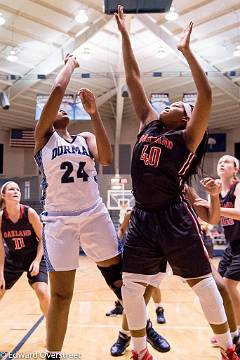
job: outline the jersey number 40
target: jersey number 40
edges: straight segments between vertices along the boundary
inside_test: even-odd
[[[145,165],[149,165],[154,167],[158,167],[160,157],[161,153],[161,149],[158,147],[150,147],[150,151],[149,152],[149,147],[148,145],[144,145],[140,159],[140,160],[144,161],[144,162]]]

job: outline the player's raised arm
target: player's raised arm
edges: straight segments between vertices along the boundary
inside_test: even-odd
[[[99,161],[99,163],[106,166],[111,164],[113,157],[111,146],[99,112],[97,108],[95,96],[89,89],[84,88],[79,90],[79,94],[84,108],[86,112],[88,112],[91,117],[93,127],[94,131],[94,135],[88,132],[81,134],[86,138],[88,146],[95,159]]]
[[[53,131],[53,125],[63,98],[65,91],[70,80],[72,74],[75,68],[79,66],[78,62],[74,56],[70,54],[68,54],[65,59],[65,64],[55,79],[51,93],[42,111],[40,119],[36,126],[35,131],[35,142],[36,140],[35,149],[35,153],[42,147],[51,135]]]
[[[118,5],[118,11],[115,15],[118,27],[122,37],[122,44],[123,58],[126,77],[127,84],[131,94],[131,96],[136,113],[141,123],[145,124],[153,120],[158,120],[158,115],[152,107],[146,95],[141,79],[139,67],[132,49],[131,44],[130,38],[126,27],[125,20],[125,16],[123,10],[123,6]]]
[[[186,143],[190,151],[195,152],[202,139],[207,128],[211,109],[212,99],[212,95],[211,88],[205,73],[190,48],[190,38],[193,26],[191,21],[185,30],[183,37],[178,46],[178,50],[181,51],[187,61],[191,71],[197,90],[197,98],[192,115],[186,127],[185,133],[185,137]]]

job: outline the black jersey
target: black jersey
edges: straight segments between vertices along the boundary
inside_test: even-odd
[[[9,217],[6,209],[4,209],[2,216],[2,223],[1,230],[5,246],[6,254],[12,256],[24,257],[33,253],[37,253],[38,242],[37,237],[31,224],[28,218],[28,207],[21,205],[20,212],[20,216],[19,220],[15,223],[11,221]]]
[[[182,130],[175,131],[163,128],[158,119],[148,124],[138,136],[133,152],[131,171],[133,188],[133,192],[137,206],[145,208],[154,208],[164,206],[170,202],[180,197],[182,189],[181,187],[183,179],[187,172],[195,156],[187,148],[184,139]]]
[[[240,245],[240,221],[238,220],[230,219],[232,218],[221,217],[221,224],[223,227],[226,240],[230,243],[237,241],[238,241]],[[224,197],[220,195],[220,203],[221,207],[228,208],[234,208],[235,198],[236,198],[234,194],[236,187],[239,182],[237,181],[232,184],[232,185],[227,193]]]

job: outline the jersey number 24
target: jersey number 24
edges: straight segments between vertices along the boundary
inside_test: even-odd
[[[61,179],[61,183],[73,183],[74,181],[74,176],[70,176],[72,173],[74,169],[73,168],[73,164],[67,160],[60,165],[60,169],[62,170],[66,170]],[[79,167],[77,171],[77,178],[82,178],[84,182],[89,180],[88,179],[89,175],[85,172],[84,167],[86,164],[86,162],[80,162],[79,165]]]

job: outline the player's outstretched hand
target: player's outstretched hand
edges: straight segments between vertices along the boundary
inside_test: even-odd
[[[177,46],[178,50],[183,53],[188,50],[190,49],[190,38],[193,26],[193,22],[191,21],[185,29],[183,34],[182,38]]]
[[[216,180],[210,177],[207,177],[203,179],[202,178],[201,183],[205,190],[206,191],[212,196],[218,196],[221,191],[221,183],[217,178]]]
[[[69,53],[65,56],[64,61],[65,65],[68,61],[73,61],[76,69],[78,67],[80,66],[78,61],[76,57],[77,56],[75,56],[72,54]]]
[[[115,17],[118,27],[119,31],[122,32],[126,30],[125,20],[126,16],[124,13],[124,9],[122,5],[118,5],[118,12],[114,13]]]
[[[81,99],[83,106],[86,112],[90,114],[90,115],[96,113],[97,111],[96,99],[94,95],[89,89],[85,88],[81,88],[79,91],[79,95]]]

